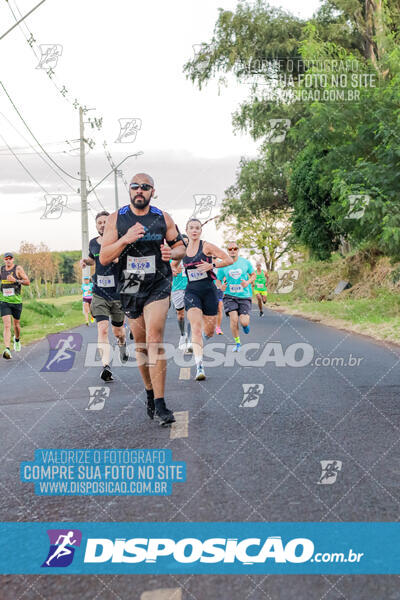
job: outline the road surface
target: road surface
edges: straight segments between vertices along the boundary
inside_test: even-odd
[[[194,366],[189,370],[169,359],[166,398],[169,406],[179,413],[179,427],[163,428],[146,418],[145,396],[137,367],[119,365],[113,369],[115,378],[102,410],[88,410],[89,386],[102,386],[98,367],[85,366],[87,343],[96,341],[96,327],[74,329],[83,337],[82,349],[76,353],[73,367],[67,372],[42,372],[50,350],[47,339],[26,347],[10,361],[0,360],[1,401],[0,406],[1,437],[0,512],[2,521],[372,521],[398,521],[399,510],[400,440],[399,348],[317,324],[304,319],[267,311],[263,319],[253,310],[250,335],[242,335],[242,343],[262,344],[246,352],[246,365],[231,364],[232,339],[226,317],[223,322],[224,336],[217,336],[212,342],[226,343],[227,364],[206,367],[207,381],[194,382]],[[0,577],[1,600],[33,599],[142,600],[267,600],[400,599],[398,576],[322,576],[144,575],[92,576],[6,575]],[[19,462],[33,459],[36,448],[171,448],[174,460],[187,461],[187,482],[174,485],[172,496],[165,497],[37,497],[32,484],[19,482]],[[167,320],[165,340],[176,343],[179,333],[172,309]],[[293,344],[307,345],[314,352],[311,362],[301,367],[302,350]],[[325,476],[320,465],[322,461],[336,462],[336,474]],[[253,361],[268,344],[270,361],[258,366]],[[259,391],[246,398],[243,384]]]

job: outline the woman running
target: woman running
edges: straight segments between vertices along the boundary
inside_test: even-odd
[[[90,310],[93,296],[93,284],[90,280],[89,276],[84,276],[83,281],[81,288],[82,292],[83,308],[83,312],[85,317],[86,325],[89,326],[89,320],[94,323],[94,320]]]
[[[187,222],[186,230],[189,240],[186,251],[186,255],[183,259],[183,265],[186,271],[188,283],[185,292],[185,307],[191,327],[193,348],[196,364],[196,380],[204,380],[205,376],[203,364],[203,330],[205,339],[210,339],[215,332],[218,310],[218,302],[217,289],[214,283],[215,275],[214,268],[229,266],[234,261],[223,250],[211,243],[200,239],[202,231],[202,224],[198,219],[192,218]],[[220,260],[213,262],[213,256]]]
[[[185,316],[184,297],[187,284],[187,278],[186,273],[181,264],[176,267],[171,264],[173,279],[172,283],[171,298],[174,307],[176,311],[179,329],[180,330],[179,349],[187,351],[190,345],[189,341],[190,337],[190,323],[188,324],[187,333],[185,330]],[[188,238],[186,234],[182,234],[182,238],[186,245],[188,242]]]
[[[267,291],[268,275],[267,271],[263,271],[261,263],[257,261],[256,266],[256,277],[254,283],[254,292],[258,305],[260,318],[264,316],[263,305],[265,305],[267,298]]]

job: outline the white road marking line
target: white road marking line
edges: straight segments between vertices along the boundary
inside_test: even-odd
[[[182,600],[182,592],[181,588],[162,588],[143,592],[140,597],[140,600]]]
[[[170,430],[170,439],[175,439],[179,438],[188,437],[189,411],[183,411],[175,412],[174,410],[174,414],[176,421],[175,423],[172,423]]]
[[[179,375],[179,379],[182,380],[189,380],[191,375],[190,374],[190,367],[181,367]]]

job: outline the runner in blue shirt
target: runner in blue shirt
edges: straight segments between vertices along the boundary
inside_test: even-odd
[[[85,317],[86,325],[89,326],[89,320],[94,323],[94,319],[90,311],[93,294],[92,292],[93,288],[93,284],[90,280],[90,276],[84,276],[82,285],[81,285],[83,305],[83,311]]]
[[[231,329],[235,342],[234,352],[240,351],[241,343],[239,333],[239,322],[242,327],[245,334],[248,334],[250,330],[250,315],[252,303],[252,289],[251,284],[254,282],[256,275],[250,261],[239,256],[239,248],[236,242],[228,242],[227,249],[229,255],[234,262],[230,266],[218,269],[218,279],[221,283],[221,288],[224,292],[224,309],[227,316],[229,316]]]
[[[177,315],[178,324],[180,332],[179,347],[180,350],[189,351],[193,351],[190,342],[190,324],[188,321],[187,332],[185,330],[185,306],[184,304],[185,290],[187,286],[187,277],[186,272],[181,263],[177,266],[171,265],[173,277],[171,295],[171,299]],[[181,234],[186,246],[188,242],[188,238],[186,234]]]

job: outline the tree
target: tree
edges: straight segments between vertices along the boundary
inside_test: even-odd
[[[75,282],[74,264],[80,257],[80,251],[69,251],[67,252],[62,252],[58,253],[60,262],[59,271],[60,269],[60,275],[64,283],[71,283]]]
[[[243,221],[245,216],[251,216],[260,210],[268,210],[272,211],[281,210],[288,207],[287,182],[286,175],[282,167],[274,162],[274,157],[272,152],[269,157],[264,157],[254,160],[241,159],[237,173],[236,183],[226,190],[226,195],[222,205],[221,214],[223,218],[233,216]]]
[[[235,239],[239,246],[248,250],[251,255],[262,254],[265,265],[268,271],[273,271],[278,260],[284,256],[292,246],[293,240],[291,233],[291,225],[288,213],[282,210],[273,212],[265,210],[239,220],[234,217],[227,217],[219,221],[224,223],[227,227],[227,239]]]
[[[293,229],[298,239],[309,247],[315,257],[327,258],[344,237],[361,244],[367,239],[381,244],[391,256],[400,256],[399,159],[398,140],[400,136],[398,100],[400,96],[399,63],[400,6],[398,0],[325,0],[313,18],[303,21],[284,11],[273,8],[262,0],[238,3],[236,12],[220,10],[211,41],[202,44],[200,52],[183,67],[187,75],[200,88],[217,75],[235,77],[240,83],[255,74],[254,82],[248,86],[249,96],[232,117],[235,130],[249,132],[253,139],[262,141],[259,159],[248,161],[242,158],[235,184],[227,190],[222,211],[223,219],[237,219],[242,228],[251,223],[254,215],[263,210],[280,210],[293,206]],[[363,89],[357,102],[293,101],[293,92],[304,89],[303,76],[314,72],[305,62],[319,60],[358,60],[361,75],[371,72],[379,78],[380,88]],[[348,218],[350,194],[371,194],[372,199],[363,218],[357,222]],[[272,119],[290,120],[290,129],[283,144],[272,143],[270,133]],[[279,57],[282,72],[289,72],[289,61],[294,58],[291,78],[275,90],[278,73],[270,63]],[[271,90],[277,96],[271,100]]]
[[[19,253],[19,260],[26,271],[29,277],[33,279],[37,297],[40,298],[41,293],[39,285],[43,282],[45,285],[46,295],[47,293],[47,282],[51,282],[53,285],[58,269],[57,260],[52,255],[48,247],[42,242],[38,245],[23,241],[20,246]]]
[[[389,73],[378,85],[362,89],[358,102],[314,103],[310,105],[307,117],[298,122],[292,134],[300,144],[303,139],[303,148],[294,161],[290,184],[289,198],[294,208],[294,230],[297,236],[306,243],[322,257],[328,256],[329,248],[335,249],[339,238],[348,240],[355,246],[367,243],[378,246],[393,258],[400,259],[400,205],[398,197],[400,182],[400,155],[398,149],[400,130],[398,100],[400,96],[400,48],[396,48],[384,56],[381,67]],[[350,197],[364,196],[369,199],[363,217],[354,219],[350,217]]]
[[[314,144],[304,150],[297,158],[293,168],[289,191],[289,195],[294,209],[293,224],[293,231],[298,240],[309,248],[313,258],[324,260],[328,259],[333,251],[338,247],[339,241],[337,234],[332,228],[329,215],[329,208],[332,201],[329,182],[329,175],[324,177],[327,150],[316,148]]]

